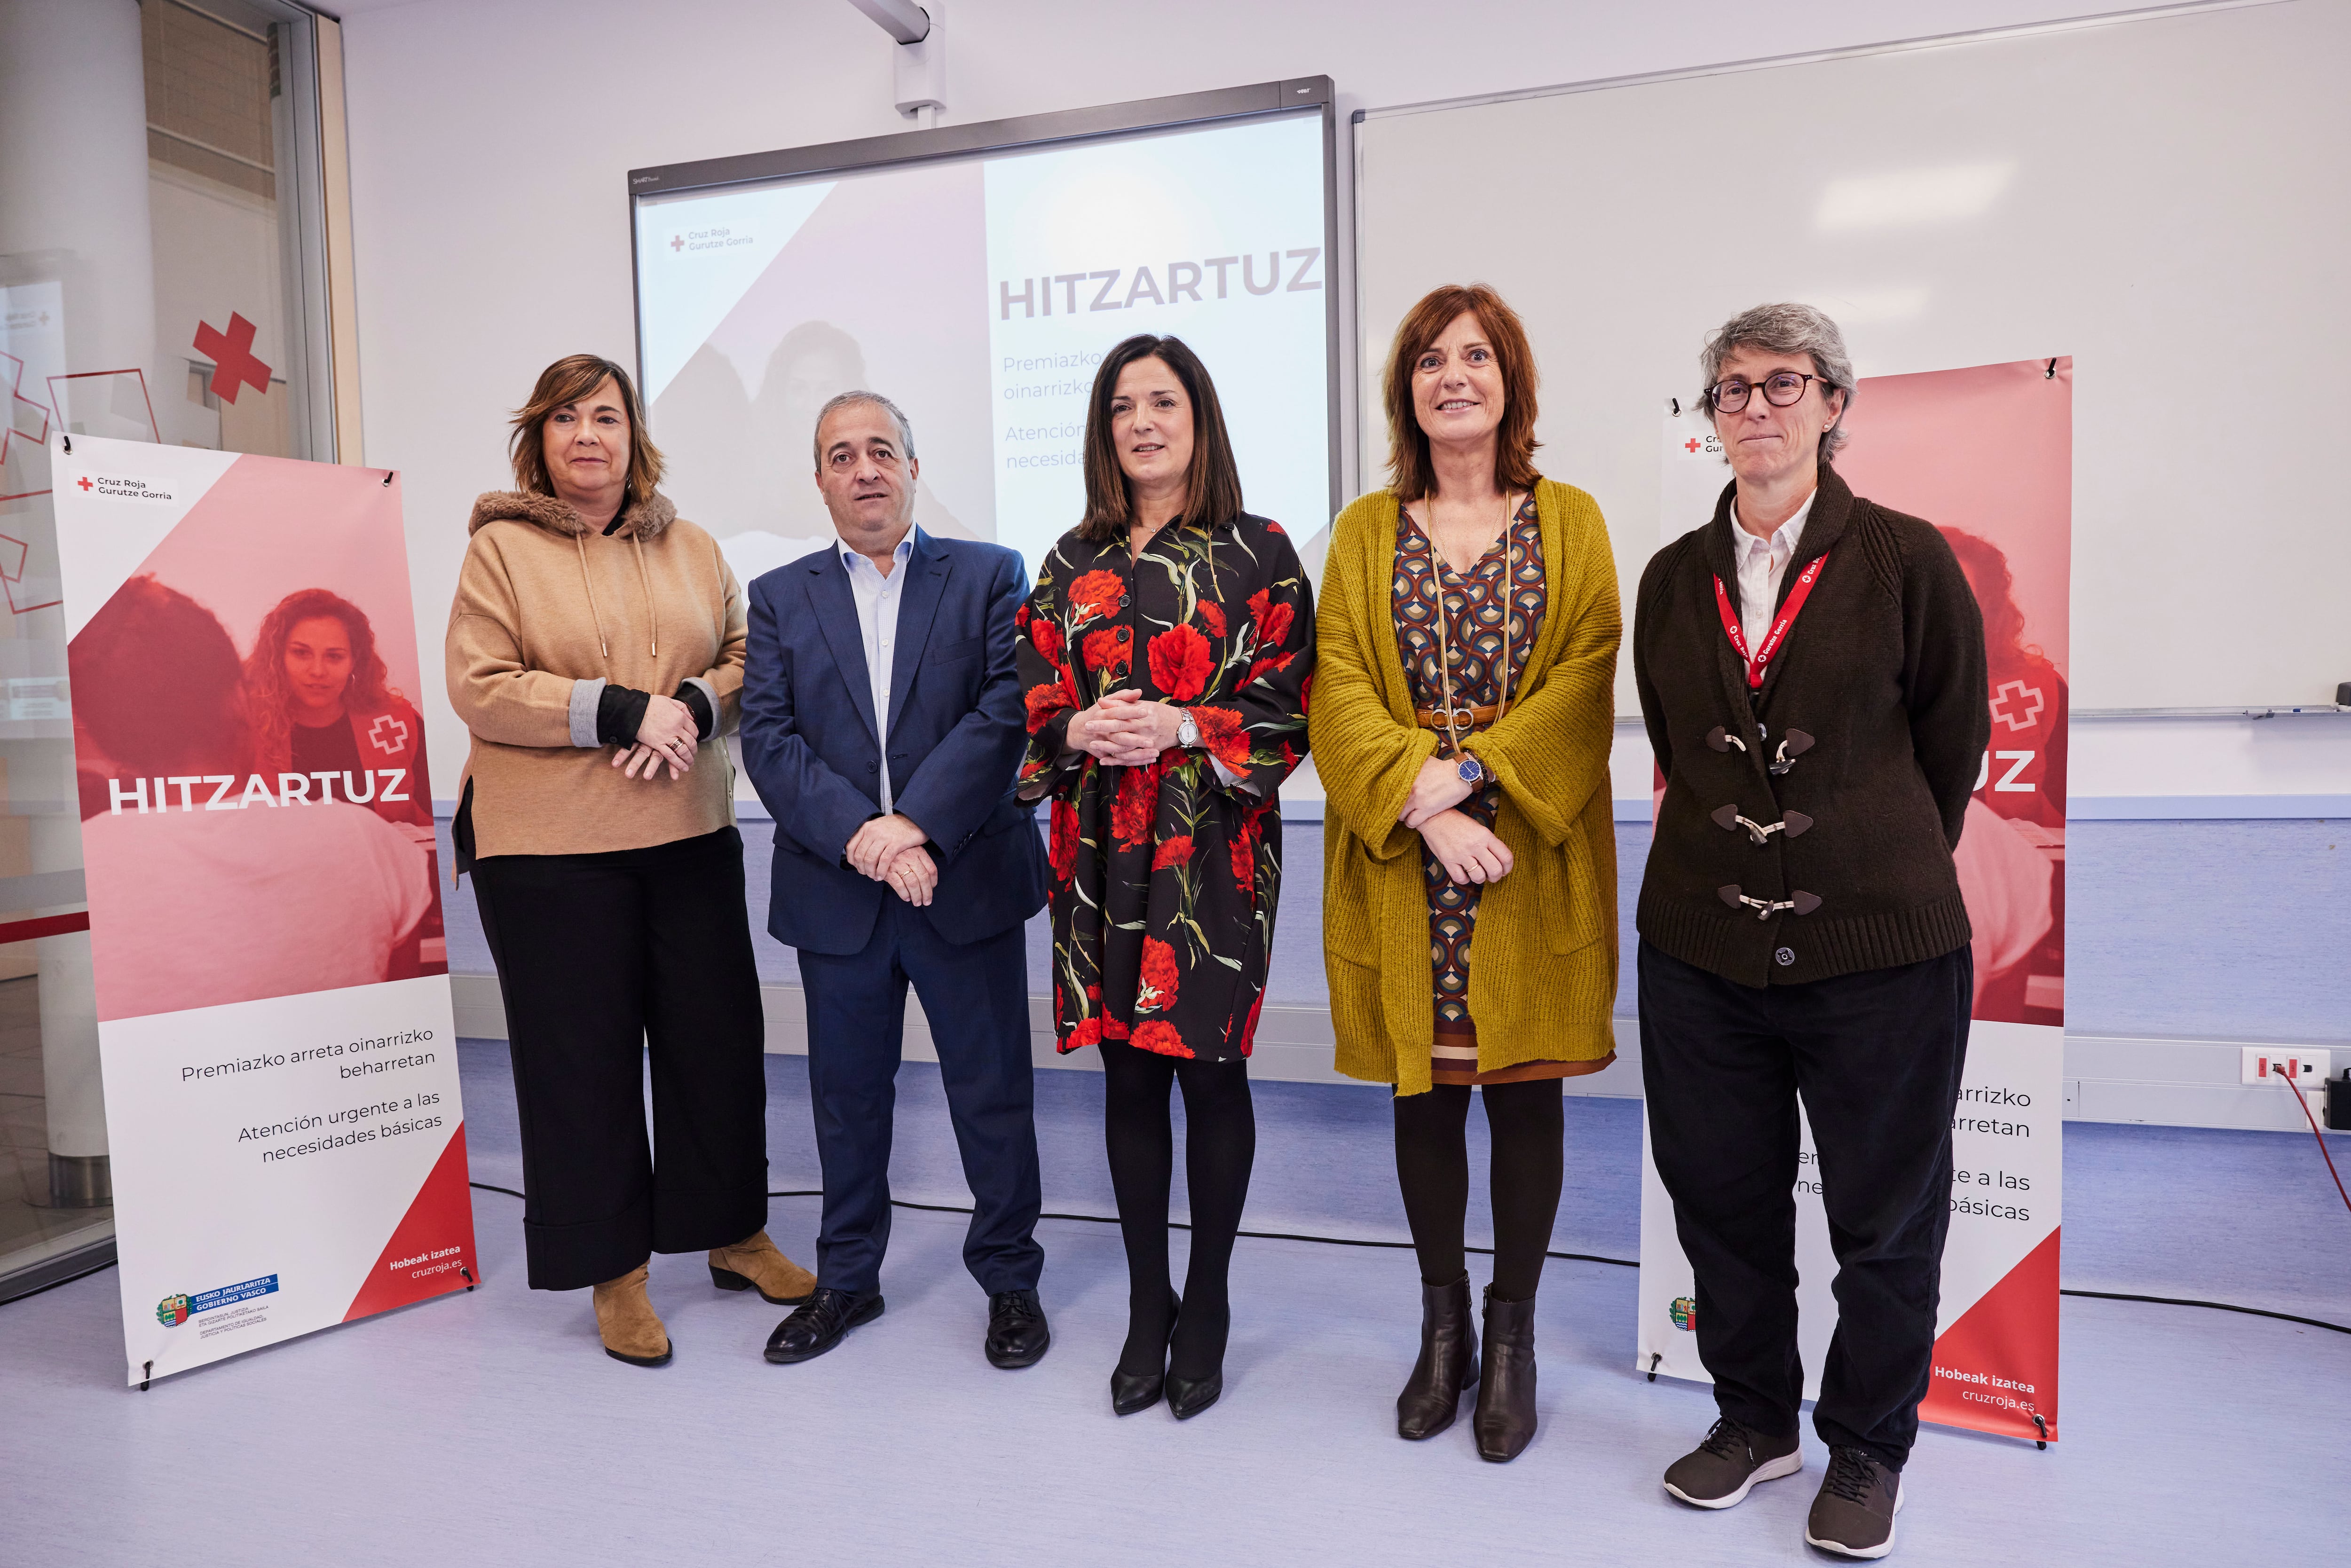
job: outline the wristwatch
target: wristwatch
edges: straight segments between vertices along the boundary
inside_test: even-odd
[[[1199,730],[1190,710],[1185,707],[1177,710],[1179,716],[1176,735],[1177,743],[1180,747],[1190,748],[1197,746],[1199,742]]]
[[[1483,781],[1487,775],[1482,765],[1475,756],[1465,752],[1459,755],[1457,770],[1458,778],[1464,782],[1474,786]]]

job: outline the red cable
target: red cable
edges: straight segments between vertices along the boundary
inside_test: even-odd
[[[2279,1075],[2293,1095],[2310,1125],[2330,1173],[2347,1208],[2351,1210],[2351,1192],[2346,1192],[2341,1176],[2335,1168],[2318,1126],[2295,1077]]]

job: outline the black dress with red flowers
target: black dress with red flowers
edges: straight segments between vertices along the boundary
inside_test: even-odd
[[[1023,797],[1051,796],[1053,1016],[1064,1052],[1110,1038],[1171,1057],[1225,1060],[1249,1056],[1265,986],[1280,882],[1280,785],[1305,753],[1314,617],[1310,589],[1292,543],[1277,523],[1245,514],[1213,527],[1179,522],[1159,531],[1132,562],[1124,541],[1097,545],[1066,533],[1048,557],[1019,620],[1018,654],[1031,741],[1020,777]],[[1108,694],[1126,688],[1191,709],[1201,742],[1137,768],[1109,766],[1064,744],[1070,717]]]

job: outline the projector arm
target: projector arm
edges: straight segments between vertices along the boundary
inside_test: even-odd
[[[927,8],[913,0],[849,0],[852,5],[893,38],[893,102],[900,114],[911,119],[919,117],[924,126],[935,126],[945,109],[945,26],[940,0],[931,0]]]
[[[913,0],[849,0],[854,7],[885,31],[899,45],[920,44],[929,36],[933,24],[930,15]]]

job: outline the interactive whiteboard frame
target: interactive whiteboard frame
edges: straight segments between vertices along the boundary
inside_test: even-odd
[[[1342,506],[1341,439],[1343,431],[1341,301],[1354,297],[1351,256],[1343,261],[1339,246],[1336,98],[1330,77],[1317,76],[1117,104],[632,170],[628,174],[632,299],[638,381],[644,385],[643,298],[638,267],[638,224],[643,198],[822,174],[841,174],[928,162],[1040,150],[1045,146],[1319,110],[1322,131],[1323,252],[1325,266],[1327,517]]]

